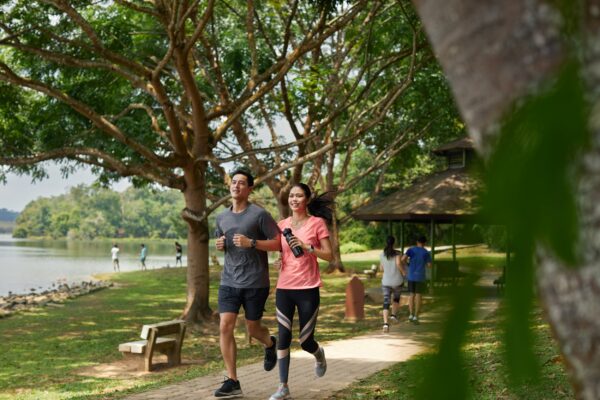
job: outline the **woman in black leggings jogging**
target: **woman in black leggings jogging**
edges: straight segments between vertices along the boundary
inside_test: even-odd
[[[279,266],[279,275],[276,294],[276,311],[279,329],[277,347],[280,383],[278,390],[271,396],[270,400],[290,399],[290,393],[287,385],[290,361],[290,347],[292,336],[292,327],[295,310],[298,309],[299,327],[299,339],[302,349],[314,355],[316,360],[315,373],[319,378],[324,375],[327,367],[324,351],[314,339],[314,334],[320,302],[319,286],[322,286],[317,258],[329,261],[333,257],[326,222],[330,222],[332,217],[331,207],[333,202],[326,194],[313,198],[310,188],[302,182],[293,186],[289,194],[288,200],[292,215],[278,223],[283,234],[281,261],[275,264]],[[299,247],[303,254],[298,254],[298,250],[291,250]],[[286,230],[291,228],[291,234]]]

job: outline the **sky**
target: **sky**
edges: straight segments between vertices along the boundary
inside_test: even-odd
[[[49,177],[33,184],[30,176],[20,176],[13,174],[8,174],[6,184],[0,183],[0,209],[3,208],[13,211],[21,212],[30,201],[35,200],[40,197],[46,197],[64,194],[72,187],[82,184],[90,184],[94,182],[94,176],[88,168],[81,168],[76,172],[67,178],[63,178],[57,164],[48,164],[47,170]],[[121,191],[125,190],[129,185],[128,180],[124,179],[112,186],[114,190]]]

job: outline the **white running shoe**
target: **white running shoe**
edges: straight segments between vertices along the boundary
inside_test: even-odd
[[[321,347],[319,347],[319,351],[321,352],[321,357],[322,355],[321,361],[316,361],[315,364],[315,373],[317,377],[323,377],[326,372],[327,368],[327,364],[325,356],[324,349]]]
[[[271,400],[280,400],[291,399],[290,391],[288,386],[282,383],[281,385],[280,383],[278,390],[268,399]]]

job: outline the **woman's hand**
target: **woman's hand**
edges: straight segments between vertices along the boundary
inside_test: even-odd
[[[275,260],[274,259],[273,265],[276,269],[277,271],[281,271],[282,264],[282,260],[281,255]]]
[[[299,246],[303,249],[306,250],[308,250],[309,246],[301,241],[301,240],[294,236],[291,237],[293,238],[289,241],[289,245],[291,249],[292,248]]]

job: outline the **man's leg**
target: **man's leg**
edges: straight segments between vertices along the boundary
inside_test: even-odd
[[[246,320],[246,324],[248,332],[251,337],[255,338],[262,343],[265,347],[269,347],[273,345],[270,334],[268,328],[262,325],[261,319],[254,321],[250,320]]]
[[[272,370],[275,366],[277,362],[276,343],[276,338],[270,335],[269,330],[261,323],[266,301],[269,295],[269,288],[245,289],[243,291],[243,304],[245,312],[247,332],[250,336],[255,338],[262,343],[265,349],[264,364],[264,369],[268,371]]]
[[[422,297],[421,293],[416,293],[415,296],[415,315],[414,313],[415,318],[418,318],[420,311],[421,307]]]
[[[220,314],[220,347],[228,377],[237,381],[236,359],[237,351],[234,333],[235,323],[236,325],[237,313],[226,312]]]
[[[270,347],[274,344],[267,328],[261,324],[263,314],[266,302],[269,295],[269,288],[261,288],[257,289],[244,289],[243,300],[243,304],[245,312],[247,330],[249,335],[255,338],[259,341],[266,347]]]

